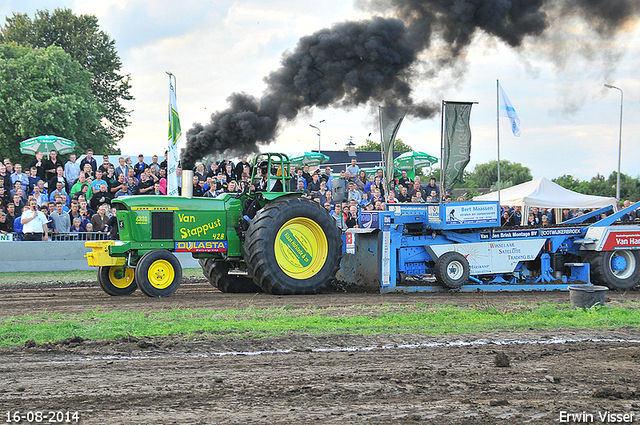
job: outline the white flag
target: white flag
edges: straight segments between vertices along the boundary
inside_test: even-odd
[[[178,145],[182,136],[180,122],[176,102],[176,95],[174,86],[172,82],[172,74],[168,73],[170,80],[169,118],[168,145],[168,154],[167,185],[167,195],[174,196],[178,196],[178,183],[177,168],[179,161]]]
[[[511,126],[514,136],[519,137],[521,133],[520,130],[520,124],[521,122],[516,111],[504,91],[501,85],[499,85],[500,93],[500,103],[499,108],[500,112],[500,116],[508,117],[511,122]]]

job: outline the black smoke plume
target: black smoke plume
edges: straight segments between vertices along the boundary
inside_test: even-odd
[[[548,28],[561,29],[567,19],[578,19],[587,24],[599,37],[609,37],[640,14],[640,2],[636,0],[359,0],[357,6],[386,16],[355,22],[343,22],[300,39],[295,49],[283,56],[280,68],[266,76],[267,89],[260,99],[244,93],[234,93],[228,99],[229,107],[212,115],[211,122],[205,125],[196,124],[186,133],[186,145],[182,152],[182,167],[192,168],[196,161],[210,154],[245,155],[259,151],[260,145],[272,142],[284,125],[312,107],[338,107],[348,109],[364,105],[409,106],[409,115],[428,119],[439,111],[439,104],[415,100],[412,96],[413,81],[426,75],[433,77],[442,69],[454,67],[461,62],[475,34],[480,31],[495,37],[515,48],[520,48],[526,39],[543,39]]]

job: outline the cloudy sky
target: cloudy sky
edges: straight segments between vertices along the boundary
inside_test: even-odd
[[[565,33],[544,42],[525,43],[518,51],[483,33],[477,33],[463,61],[433,78],[422,78],[413,86],[416,100],[439,103],[442,99],[479,102],[472,110],[472,153],[470,166],[496,159],[496,79],[500,81],[522,120],[522,135],[517,139],[511,134],[507,120],[503,118],[500,123],[501,158],[528,166],[535,177],[555,178],[565,173],[584,180],[600,173],[607,176],[617,168],[620,91],[604,88],[604,82],[624,89],[622,172],[638,177],[640,157],[640,23],[631,21],[613,39],[603,40],[594,35],[587,44],[577,42]],[[345,20],[367,19],[370,14],[345,1],[302,2],[295,0],[180,0],[58,0],[0,0],[0,18],[18,12],[32,14],[38,9],[68,7],[78,14],[95,14],[102,28],[114,39],[123,64],[123,72],[131,75],[132,93],[136,99],[125,106],[133,110],[124,139],[119,144],[123,154],[162,154],[166,146],[168,87],[167,70],[177,75],[178,104],[183,131],[196,122],[207,123],[212,112],[226,108],[226,99],[232,92],[245,92],[259,97],[265,88],[264,76],[278,68],[283,53],[294,48],[299,38]],[[283,128],[274,144],[263,149],[288,153],[319,148],[317,133],[309,124],[321,127],[321,150],[341,150],[351,137],[354,143],[362,145],[367,137],[380,140],[375,105],[350,110],[315,108]],[[414,148],[440,157],[440,117],[428,120],[407,118],[397,136]],[[592,34],[578,22],[571,21],[569,35]]]

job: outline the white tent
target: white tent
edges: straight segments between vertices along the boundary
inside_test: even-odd
[[[600,208],[611,205],[617,210],[617,204],[615,198],[587,195],[582,194],[566,189],[559,185],[543,177],[522,184],[504,189],[500,191],[500,201],[501,205],[510,206],[521,206],[522,210],[523,222],[526,221],[529,209],[533,207],[548,208]],[[498,191],[475,197],[473,201],[498,201]],[[556,221],[557,223],[561,212],[557,209],[556,214]]]

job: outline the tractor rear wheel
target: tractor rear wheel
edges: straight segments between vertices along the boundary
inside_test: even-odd
[[[124,296],[132,294],[138,288],[135,279],[135,269],[129,267],[117,266],[103,266],[98,268],[97,279],[102,289],[108,294],[112,296]]]
[[[179,288],[182,278],[182,267],[178,259],[171,252],[164,250],[152,250],[143,255],[137,264],[135,271],[135,279],[140,290],[149,297],[167,297],[173,294]]]
[[[342,239],[339,230],[326,210],[316,202],[303,198],[288,198],[272,202],[259,211],[249,225],[244,246],[247,265],[255,283],[268,293],[286,295],[319,293],[334,277],[339,267],[342,253]]]
[[[249,293],[262,292],[261,288],[256,285],[252,278],[246,276],[228,275],[231,265],[227,262],[221,261],[217,261],[211,258],[204,258],[199,260],[204,275],[214,287],[225,293]]]
[[[640,252],[633,250],[617,250],[611,251],[593,252],[590,258],[591,276],[594,284],[602,284],[614,290],[627,290],[632,289],[637,286],[640,281]]]
[[[440,256],[436,262],[435,269],[435,274],[437,281],[450,288],[460,288],[463,284],[467,282],[470,273],[470,269],[468,261],[462,254],[454,251],[450,251]]]

